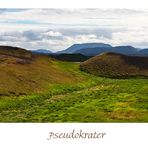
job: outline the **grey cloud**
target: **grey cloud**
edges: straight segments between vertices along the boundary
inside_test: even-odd
[[[112,33],[117,32],[122,32],[128,29],[122,28],[115,28],[117,29],[111,28],[71,28],[65,29],[61,28],[63,29],[57,29],[57,31],[61,32],[63,35],[68,36],[72,36],[83,35],[81,34],[86,35],[93,34],[97,36],[98,37],[102,37],[110,39],[112,38]]]
[[[51,49],[59,49],[65,48],[71,44],[76,43],[72,41],[76,41],[76,38],[79,36],[84,36],[86,35],[88,37],[87,35],[93,35],[97,37],[97,39],[102,38],[106,38],[104,39],[111,40],[112,38],[112,33],[120,31],[121,32],[125,30],[124,28],[115,29],[99,28],[85,28],[81,29],[77,28],[69,28],[67,29],[62,28],[57,29],[53,29],[41,30],[29,30],[21,32],[17,31],[0,33],[0,41],[13,42],[20,42],[20,43],[24,48],[24,46],[30,49],[31,48],[45,47],[45,46]],[[61,35],[59,36],[54,36],[46,35],[46,33],[51,32],[49,31],[61,33]],[[73,40],[71,41],[69,42],[67,39]],[[91,42],[91,37],[90,40]]]
[[[0,33],[0,41],[8,41],[15,42],[23,40],[22,39],[22,34],[20,32],[14,31],[16,32],[4,32]]]
[[[32,40],[30,41],[34,40],[33,41],[37,40],[41,40],[43,38],[40,36],[40,32],[31,30],[27,31],[25,31],[21,34],[28,40]]]
[[[31,10],[29,9],[25,8],[27,9],[19,8],[0,8],[0,12],[4,13],[8,13],[21,12]]]
[[[144,48],[148,48],[148,41],[144,41],[142,42],[130,42],[130,45],[137,47],[141,48],[140,49]]]
[[[6,10],[5,8],[0,8],[0,14],[4,13]]]

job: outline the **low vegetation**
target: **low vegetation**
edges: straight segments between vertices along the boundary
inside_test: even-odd
[[[52,84],[47,93],[17,96],[9,96],[1,97],[0,102],[0,121],[3,122],[148,122],[148,102],[147,98],[148,94],[147,92],[148,86],[148,81],[140,78],[124,80],[97,77],[93,77],[90,75],[88,80],[84,82],[79,83],[67,84]]]
[[[48,57],[48,56],[41,55],[31,56],[30,63],[21,63],[17,61],[24,58],[1,54],[2,58],[0,60],[0,122],[148,122],[148,91],[148,79],[140,77],[133,78],[123,79],[110,78],[100,77],[84,72],[79,69],[79,63],[65,62],[59,61]]]

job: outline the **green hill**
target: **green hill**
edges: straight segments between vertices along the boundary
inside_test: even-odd
[[[114,53],[108,52],[110,53],[105,53],[101,54],[89,59],[88,60],[81,63],[80,68],[83,71],[100,76],[113,77],[121,77],[138,76],[148,76],[148,58],[146,57],[127,56],[125,55]]]

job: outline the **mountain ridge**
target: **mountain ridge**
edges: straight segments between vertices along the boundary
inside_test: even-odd
[[[56,54],[63,54],[61,53],[70,54],[82,54],[86,56],[94,56],[98,54],[100,54],[104,52],[114,52],[123,54],[127,55],[142,56],[148,56],[148,52],[147,48],[145,49],[136,48],[130,45],[112,46],[108,44],[100,43],[83,43],[81,44],[75,44],[64,50],[56,52]]]
[[[112,52],[124,54],[128,55],[132,55],[137,54],[138,49],[131,46],[117,46],[113,47],[109,47],[107,48],[103,47],[99,48],[100,47],[96,48],[85,48],[75,51],[75,53],[78,53],[89,56],[94,56],[100,54],[104,52]]]
[[[83,43],[81,44],[74,44],[68,48],[64,50],[57,52],[58,54],[65,53],[73,53],[78,50],[85,48],[91,48],[94,47],[92,48],[98,47],[102,48],[100,47],[107,47],[105,48],[111,47],[111,45],[102,43]]]

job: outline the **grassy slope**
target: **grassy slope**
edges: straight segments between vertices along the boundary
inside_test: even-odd
[[[34,72],[37,74],[33,81],[38,82],[39,79],[43,79],[39,84],[38,88],[27,88],[19,86],[15,89],[24,88],[29,91],[26,95],[18,96],[1,96],[0,101],[0,121],[3,122],[148,122],[148,91],[148,80],[140,78],[126,79],[114,79],[98,77],[79,71],[79,64],[67,62],[49,61],[47,65],[42,64],[46,61],[46,64],[48,59],[42,58],[31,67],[34,71],[34,66],[38,67]],[[9,72],[15,72],[22,76],[26,75],[31,79],[33,75],[31,71],[28,71],[28,67],[29,66],[25,66],[26,71],[17,71],[18,67],[13,67],[9,69]],[[52,65],[52,73],[50,68],[49,71],[49,78],[47,79],[44,75],[40,75],[40,69],[44,73],[43,69],[48,67]],[[31,94],[30,91],[37,89],[41,90],[40,86],[43,85],[45,86],[45,82],[47,82],[46,88],[39,93],[35,93]],[[20,85],[22,85],[27,81],[23,81]],[[48,84],[49,80],[52,83]],[[16,74],[15,77],[19,77]]]
[[[30,58],[31,58],[32,55],[31,52],[30,52],[25,49],[17,47],[5,46],[1,46],[0,44],[0,55],[3,55],[1,54],[5,55],[9,55],[17,57]]]
[[[21,64],[16,62],[16,57],[10,57],[12,56],[3,58],[1,58],[0,61],[0,95],[3,96],[16,95],[18,96],[23,94],[26,95],[33,93],[38,93],[47,91],[49,86],[56,83],[62,84],[65,83],[69,83],[78,82],[84,79],[75,72],[70,73],[70,68],[65,72],[64,67],[59,66],[59,63],[53,60],[52,60],[46,56],[38,56],[30,63]],[[67,64],[68,67],[71,67],[72,63],[69,63],[69,65]],[[78,67],[78,65],[74,66],[73,67],[73,68]]]

